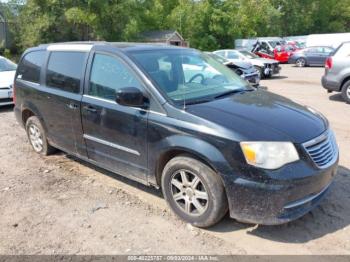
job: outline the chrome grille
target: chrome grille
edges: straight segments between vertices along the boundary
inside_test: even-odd
[[[335,137],[332,131],[327,131],[327,132],[316,138],[303,144],[310,157],[319,168],[325,168],[329,166],[334,163],[338,156],[338,147],[336,143]]]

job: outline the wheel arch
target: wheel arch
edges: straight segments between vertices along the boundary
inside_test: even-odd
[[[350,81],[350,74],[346,76],[345,77],[342,81],[340,86],[340,90],[341,92],[346,82]]]
[[[29,118],[29,117],[34,116],[38,117],[38,118],[42,125],[45,131],[46,132],[47,132],[47,128],[44,120],[41,113],[40,112],[36,107],[36,106],[31,103],[27,103],[29,104],[23,104],[21,108],[21,117],[23,126],[25,127],[26,123]]]
[[[27,122],[27,121],[30,117],[35,116],[35,113],[31,110],[28,108],[24,108],[26,109],[23,109],[21,114],[22,122],[23,126],[25,126]]]
[[[157,186],[161,186],[161,179],[163,170],[165,166],[169,161],[175,157],[182,155],[186,155],[191,157],[205,164],[220,176],[224,185],[224,181],[221,174],[228,168],[228,164],[226,160],[222,154],[217,148],[205,141],[203,141],[197,138],[187,137],[181,137],[177,136],[172,139],[167,139],[167,145],[161,149],[155,150],[159,153],[157,158],[153,160],[155,164],[154,163],[153,167],[151,171],[154,175],[153,179]],[[176,146],[175,141],[181,141]]]

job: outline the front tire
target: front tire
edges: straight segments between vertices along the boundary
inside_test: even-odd
[[[33,148],[36,153],[44,155],[48,155],[54,152],[56,150],[48,143],[46,133],[40,121],[37,116],[33,116],[29,118],[28,119],[26,123],[26,130],[29,141]]]
[[[260,76],[261,79],[267,78],[266,77],[264,73],[264,69],[263,68],[258,66],[254,66],[257,71],[259,72]]]
[[[348,103],[350,103],[350,81],[348,81],[343,85],[342,90],[342,96],[344,100]]]
[[[199,161],[193,158],[185,156],[180,156],[174,158],[167,163],[163,171],[162,178],[162,189],[164,197],[171,208],[181,219],[197,227],[209,227],[220,221],[227,212],[228,205],[224,187],[220,177],[211,168]]]

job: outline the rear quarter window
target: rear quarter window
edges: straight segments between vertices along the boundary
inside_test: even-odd
[[[46,53],[46,51],[34,51],[25,55],[22,59],[18,67],[18,69],[17,78],[20,79],[31,82],[35,83],[39,83],[40,81],[40,75],[41,69],[45,61]]]
[[[335,52],[335,55],[333,55],[337,57],[350,58],[350,43],[346,43],[342,44]]]
[[[57,52],[51,52],[48,64],[47,69],[46,83],[48,87],[54,88],[69,92],[76,93],[80,93],[80,85],[81,79],[83,75],[87,53],[83,52],[67,52],[57,51]]]

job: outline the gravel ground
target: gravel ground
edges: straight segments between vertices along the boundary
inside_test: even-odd
[[[327,94],[319,83],[324,68],[298,68],[288,65],[283,65],[281,76],[261,82],[271,91],[285,96],[300,103],[308,105],[322,112],[329,120],[336,134],[341,152],[339,172],[330,193],[320,206],[299,220],[280,226],[267,226],[245,225],[228,218],[212,228],[206,230],[193,228],[179,220],[169,209],[157,190],[143,186],[100,169],[61,153],[46,157],[42,157],[34,153],[28,143],[23,129],[16,123],[11,107],[0,108],[0,254],[350,254],[350,181],[350,105],[344,103],[339,94]]]

